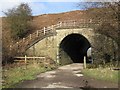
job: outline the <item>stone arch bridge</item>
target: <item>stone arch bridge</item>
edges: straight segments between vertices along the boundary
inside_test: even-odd
[[[86,20],[74,21],[70,20],[72,21],[67,21],[59,22],[58,24],[47,27],[45,27],[41,30],[38,30],[32,34],[31,33],[28,37],[24,38],[18,42],[14,45],[10,45],[10,50],[13,55],[12,51],[14,50],[17,57],[17,55],[19,55],[24,56],[22,55],[33,56],[46,56],[52,59],[56,62],[63,64],[74,63],[82,63],[83,61],[84,56],[86,56],[87,60],[87,62],[91,62],[89,61],[92,60],[96,62],[101,62],[105,60],[106,59],[110,60],[109,61],[114,59],[118,57],[116,55],[118,47],[115,41],[110,38],[106,36],[95,32],[95,28],[96,29],[100,26],[100,22],[93,21],[91,20]],[[91,52],[88,52],[88,48],[89,50],[91,47]]]

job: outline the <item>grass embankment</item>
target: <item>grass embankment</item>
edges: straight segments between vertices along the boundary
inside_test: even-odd
[[[92,69],[86,69],[82,70],[83,74],[86,76],[100,80],[108,81],[116,83],[118,83],[119,76],[120,72],[119,70],[110,70],[110,68],[96,68]]]
[[[48,71],[57,68],[54,66],[49,65],[48,67],[43,66],[45,65],[39,64],[29,64],[28,66],[27,64],[27,69],[25,65],[18,67],[11,68],[9,69],[3,69],[3,78],[4,82],[3,83],[2,88],[11,88],[15,87],[16,84],[22,81],[27,80],[32,80],[36,78],[35,76],[40,73]]]

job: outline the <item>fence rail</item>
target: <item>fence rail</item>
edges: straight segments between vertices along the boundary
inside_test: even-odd
[[[24,58],[29,59],[45,59],[45,57],[15,57],[15,59],[26,59]]]
[[[43,28],[43,29],[35,31],[35,32],[22,39],[17,42],[12,44],[9,46],[10,52],[10,54],[14,55],[16,54],[16,55],[24,52],[28,47],[28,45],[29,47],[31,43],[35,42],[35,41],[40,39],[41,38],[49,36],[47,35],[52,35],[56,34],[56,29],[59,28],[67,28],[82,27],[88,27],[93,26],[91,27],[96,26],[101,24],[101,21],[99,20],[95,21],[97,20],[88,19],[86,20],[82,19],[80,20],[76,20],[78,21],[72,20],[68,20],[57,23],[57,24],[46,27]],[[104,22],[107,22],[111,23],[114,21],[112,20],[113,21],[108,20],[110,21],[106,20],[104,20]],[[12,51],[14,51],[14,54],[13,53]]]
[[[13,61],[18,62],[22,62],[26,63],[31,60],[26,60],[28,59],[41,59],[46,60],[46,57],[30,57],[25,55],[24,57],[14,57],[15,60]],[[22,60],[17,60],[20,59]],[[24,60],[23,61],[23,59],[24,59]]]

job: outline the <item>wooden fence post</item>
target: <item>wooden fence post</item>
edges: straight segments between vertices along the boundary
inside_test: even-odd
[[[25,38],[23,38],[23,42],[25,42]]]
[[[62,25],[62,22],[59,22],[59,27],[63,26]]]
[[[19,43],[17,41],[17,52],[19,52]]]
[[[25,69],[27,69],[27,56],[25,54]]]
[[[46,28],[44,26],[44,36],[45,34]]]
[[[52,30],[54,30],[54,25],[52,25]]]
[[[30,41],[32,39],[32,35],[30,33]]]
[[[84,69],[86,69],[86,57],[84,55]]]
[[[64,22],[63,26],[66,26],[66,22]]]
[[[89,22],[92,23],[92,19],[90,19]]]
[[[74,28],[76,24],[76,21],[72,22],[74,23]]]
[[[25,65],[27,63],[27,59],[25,54]]]

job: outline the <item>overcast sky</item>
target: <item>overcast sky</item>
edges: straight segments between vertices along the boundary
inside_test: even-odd
[[[0,0],[0,16],[4,16],[3,12],[1,11],[7,11],[5,10],[10,9],[17,6],[21,3],[24,2],[24,3],[28,3],[32,10],[32,14],[35,15],[45,14],[52,13],[58,13],[70,11],[83,9],[83,8],[82,6],[78,8],[77,5],[78,1],[79,2],[94,1],[92,2],[97,1],[112,1],[110,0]],[[113,0],[111,0],[113,1],[115,1]],[[118,0],[115,0],[116,1]]]

